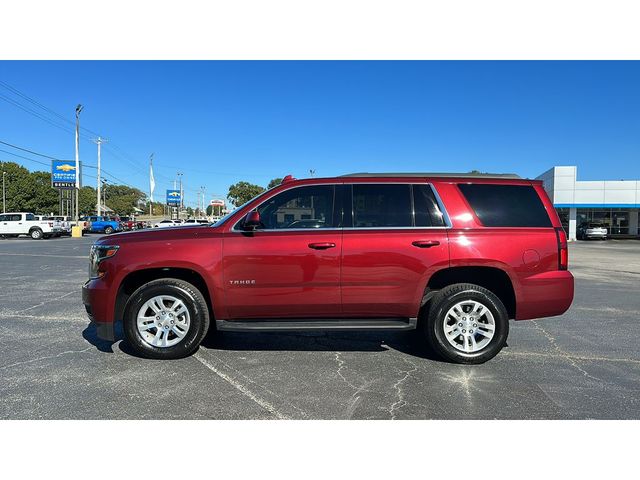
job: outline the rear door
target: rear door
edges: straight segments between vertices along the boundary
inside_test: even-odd
[[[343,315],[348,316],[387,317],[416,317],[428,278],[437,269],[448,266],[449,254],[445,216],[429,183],[352,183],[351,188],[352,219],[350,227],[345,227],[343,237],[342,293]]]

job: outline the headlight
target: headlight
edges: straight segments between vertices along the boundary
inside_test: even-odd
[[[102,277],[103,272],[99,272],[99,266],[102,261],[108,258],[113,257],[117,252],[120,246],[114,245],[93,245],[91,248],[89,258],[90,259],[89,274],[90,279],[94,279]]]

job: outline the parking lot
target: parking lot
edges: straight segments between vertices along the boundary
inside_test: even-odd
[[[459,366],[436,360],[412,333],[226,333],[208,338],[195,356],[175,361],[154,361],[134,357],[120,341],[114,344],[98,341],[88,323],[81,300],[81,286],[87,275],[89,246],[100,236],[65,238],[37,241],[25,238],[0,241],[0,419],[248,419],[531,419],[640,418],[640,344],[638,337],[640,306],[640,241],[579,242],[570,245],[570,268],[577,280],[574,306],[563,316],[534,321],[512,322],[508,346],[494,359],[481,366]]]

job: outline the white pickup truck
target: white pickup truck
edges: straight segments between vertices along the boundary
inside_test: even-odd
[[[59,236],[62,232],[59,221],[41,220],[32,213],[17,212],[19,213],[6,213],[0,214],[0,234],[3,238],[10,237],[16,237],[20,235],[27,235],[34,239],[48,238],[54,236]]]

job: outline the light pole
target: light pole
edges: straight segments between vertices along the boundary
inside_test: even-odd
[[[182,179],[183,173],[179,172],[177,172],[178,178],[179,176],[180,194],[180,209],[181,211],[184,207],[183,200],[183,188]]]
[[[79,116],[83,108],[82,104],[78,104],[75,110],[76,121],[75,138],[75,172],[76,176],[75,187],[75,224],[78,225],[79,215],[79,200],[80,178],[79,155]]]
[[[7,172],[3,171],[2,180],[3,198],[3,213],[6,213],[6,205],[5,186],[5,179],[6,173]]]

